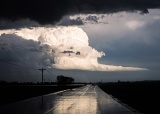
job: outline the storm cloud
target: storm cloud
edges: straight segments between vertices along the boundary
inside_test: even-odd
[[[16,0],[12,1],[6,0],[2,0],[1,3],[5,7],[0,7],[0,35],[0,56],[1,80],[5,80],[12,81],[16,80],[21,81],[41,81],[41,73],[37,69],[42,67],[47,69],[44,73],[46,79],[53,78],[57,75],[62,74],[72,76],[77,80],[82,81],[96,81],[104,80],[108,81],[127,80],[135,80],[159,79],[160,58],[159,47],[160,42],[159,37],[160,18],[159,9],[154,10],[154,8],[159,8],[160,4],[160,0],[129,0],[115,0],[117,1],[105,0],[94,1],[88,0],[49,0],[45,1],[37,0],[25,0],[20,2]],[[78,45],[82,44],[89,47],[80,49],[71,45],[72,40],[71,36],[73,36],[70,31],[65,30],[66,26],[72,26],[74,28],[75,25],[85,33],[89,39],[82,43],[74,43]],[[53,46],[51,41],[59,35],[59,39],[65,35],[63,33],[71,35],[67,35],[69,40],[63,39],[64,43],[59,44],[55,39]],[[77,60],[88,60],[88,67],[84,67],[83,61],[79,62],[73,62]],[[62,28],[64,29],[60,32],[53,32]],[[76,32],[76,37],[79,37],[79,31]],[[65,64],[71,63],[70,67]],[[80,63],[81,67],[77,67]],[[94,58],[93,61],[89,58]],[[59,57],[65,58],[63,60]],[[68,70],[61,70],[63,69],[70,69]],[[96,62],[96,65],[92,64]],[[109,72],[114,70],[114,72]]]
[[[41,24],[54,24],[60,20],[63,16],[68,15],[83,13],[83,14],[100,13],[113,13],[121,11],[129,11],[133,12],[138,10],[141,11],[141,14],[148,13],[147,9],[152,8],[159,8],[160,6],[160,1],[158,0],[134,0],[130,1],[126,0],[93,0],[45,0],[46,1],[40,0],[25,0],[21,1],[17,0],[9,1],[11,0],[2,0],[0,4],[4,7],[0,7],[0,19],[3,20],[8,19],[11,21],[16,21],[22,19],[29,19],[33,21],[35,21]]]
[[[122,71],[143,70],[148,70],[144,68],[130,67],[126,67],[109,65],[99,64],[97,59],[100,58],[106,54],[102,52],[104,51],[99,52],[95,49],[89,46],[88,40],[89,40],[87,35],[81,28],[75,27],[62,27],[52,28],[38,27],[36,28],[28,29],[26,28],[18,30],[7,30],[1,31],[0,41],[0,45],[1,53],[3,56],[0,60],[10,61],[14,62],[14,61],[23,63],[23,60],[24,62],[35,64],[31,66],[38,66],[36,67],[42,66],[50,68],[63,69],[76,69],[80,70],[99,71]],[[11,58],[7,60],[7,57]],[[5,55],[10,54],[10,56]]]

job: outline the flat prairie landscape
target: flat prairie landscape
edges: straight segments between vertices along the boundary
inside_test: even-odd
[[[119,82],[121,81],[114,83],[100,83],[99,86],[101,89],[109,94],[120,102],[125,104],[134,109],[140,112],[140,113],[147,114],[160,114],[160,91],[159,93],[160,87],[160,81],[149,81],[125,82]]]
[[[128,82],[124,82],[118,81],[118,82],[98,83],[97,84],[102,90],[108,94],[117,101],[122,104],[143,114],[159,114],[160,112],[160,107],[159,109],[160,103],[160,92],[159,94],[160,86],[160,81],[144,81]],[[86,84],[77,84],[63,85],[59,86],[55,84],[49,85],[44,85],[42,88],[42,85],[26,84],[4,84],[6,85],[1,84],[0,89],[1,94],[0,95],[0,105],[8,104],[11,103],[23,100],[30,98],[47,94],[64,90],[71,89],[83,86]]]

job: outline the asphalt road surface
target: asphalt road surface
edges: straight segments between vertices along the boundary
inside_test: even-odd
[[[94,85],[87,85],[82,87],[70,90],[63,91],[46,95],[41,96],[29,99],[14,103],[6,105],[0,106],[0,114],[136,114],[137,112],[125,107],[126,106],[122,105],[116,101],[111,97],[100,89],[98,86]]]

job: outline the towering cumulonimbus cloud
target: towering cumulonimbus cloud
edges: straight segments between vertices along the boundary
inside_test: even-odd
[[[88,39],[89,41],[87,34],[80,28],[72,26],[73,27],[66,27],[60,26],[62,27],[36,27],[28,29],[29,28],[24,28],[17,30],[14,29],[10,30],[1,30],[0,32],[1,36],[4,36],[4,33],[7,34],[13,34],[26,40],[32,40],[35,42],[37,42],[36,47],[30,47],[30,45],[28,45],[28,47],[25,46],[25,50],[26,49],[31,50],[35,50],[47,55],[48,56],[43,56],[42,63],[44,63],[46,67],[50,68],[63,69],[76,69],[80,70],[101,71],[125,71],[144,70],[148,70],[144,68],[132,67],[126,67],[109,65],[99,64],[98,62],[98,58],[100,58],[106,54],[103,52],[99,52],[95,49],[90,46],[89,47]],[[37,58],[37,61],[35,61],[35,64],[40,63]],[[7,39],[5,43],[7,44]],[[20,49],[24,49],[24,48],[22,48]],[[33,55],[36,56],[36,54]]]

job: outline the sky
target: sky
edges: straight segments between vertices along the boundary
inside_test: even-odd
[[[98,0],[100,1],[82,0],[54,1],[50,0],[43,2],[44,1],[28,0],[18,5],[16,0],[13,3],[8,5],[7,1],[3,1],[4,6],[7,5],[7,7],[1,7],[0,24],[0,80],[9,81],[17,81],[21,82],[30,81],[36,82],[41,81],[41,73],[38,69],[43,67],[47,69],[44,72],[44,77],[45,81],[55,81],[57,75],[61,75],[70,76],[74,78],[76,82],[97,82],[101,81],[106,82],[118,81],[119,80],[123,81],[156,80],[160,80],[160,63],[160,54],[159,50],[160,46],[160,31],[159,33],[160,25],[160,1],[158,0],[136,0],[128,2],[127,0],[118,0],[113,2],[110,0]],[[10,6],[9,10],[6,9]]]

